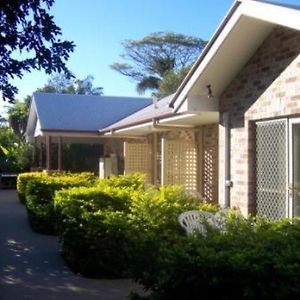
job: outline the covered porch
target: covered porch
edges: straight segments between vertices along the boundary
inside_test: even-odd
[[[136,172],[144,173],[148,182],[153,184],[162,185],[180,185],[184,186],[186,190],[207,201],[217,203],[218,201],[218,112],[212,111],[190,111],[187,113],[174,113],[169,104],[173,96],[168,96],[111,126],[100,131],[104,137],[112,137],[120,139],[124,142],[124,174],[130,174]]]

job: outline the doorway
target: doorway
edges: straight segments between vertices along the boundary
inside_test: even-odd
[[[292,119],[282,119],[258,122],[255,125],[255,141],[256,145],[255,150],[256,200],[256,211],[258,216],[263,216],[273,220],[278,220],[287,217],[295,217],[300,216],[300,118],[294,118]]]

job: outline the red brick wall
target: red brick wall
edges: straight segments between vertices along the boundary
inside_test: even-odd
[[[254,172],[254,154],[253,127],[254,121],[259,120],[278,118],[284,116],[295,116],[300,113],[300,32],[282,27],[277,27],[270,35],[259,48],[254,55],[220,97],[220,108],[219,145],[219,161],[220,167],[219,172],[219,202],[224,204],[224,139],[223,116],[224,112],[229,112],[229,119],[231,131],[230,146],[231,162],[230,160],[231,179],[233,183],[230,194],[231,206],[238,206],[244,214],[250,213],[255,205]]]

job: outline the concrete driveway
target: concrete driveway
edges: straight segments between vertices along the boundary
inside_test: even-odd
[[[136,291],[141,291],[141,288],[129,280],[102,280],[84,278],[71,272],[65,265],[59,253],[59,246],[57,237],[41,235],[32,232],[29,226],[24,206],[20,204],[14,190],[0,190],[0,300],[39,299],[45,300],[52,299],[70,299],[75,300],[79,299],[118,300],[125,299],[131,290]]]

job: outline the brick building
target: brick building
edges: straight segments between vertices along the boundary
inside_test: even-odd
[[[300,7],[277,4],[267,1],[241,0],[235,2],[200,56],[175,94],[124,120],[101,130],[102,134],[116,136],[125,141],[125,171],[141,170],[147,173],[152,182],[184,184],[188,189],[198,191],[207,201],[214,201],[226,206],[239,207],[244,214],[255,213],[277,219],[287,216],[292,217],[300,214],[300,18]],[[144,141],[136,139],[143,137]]]

